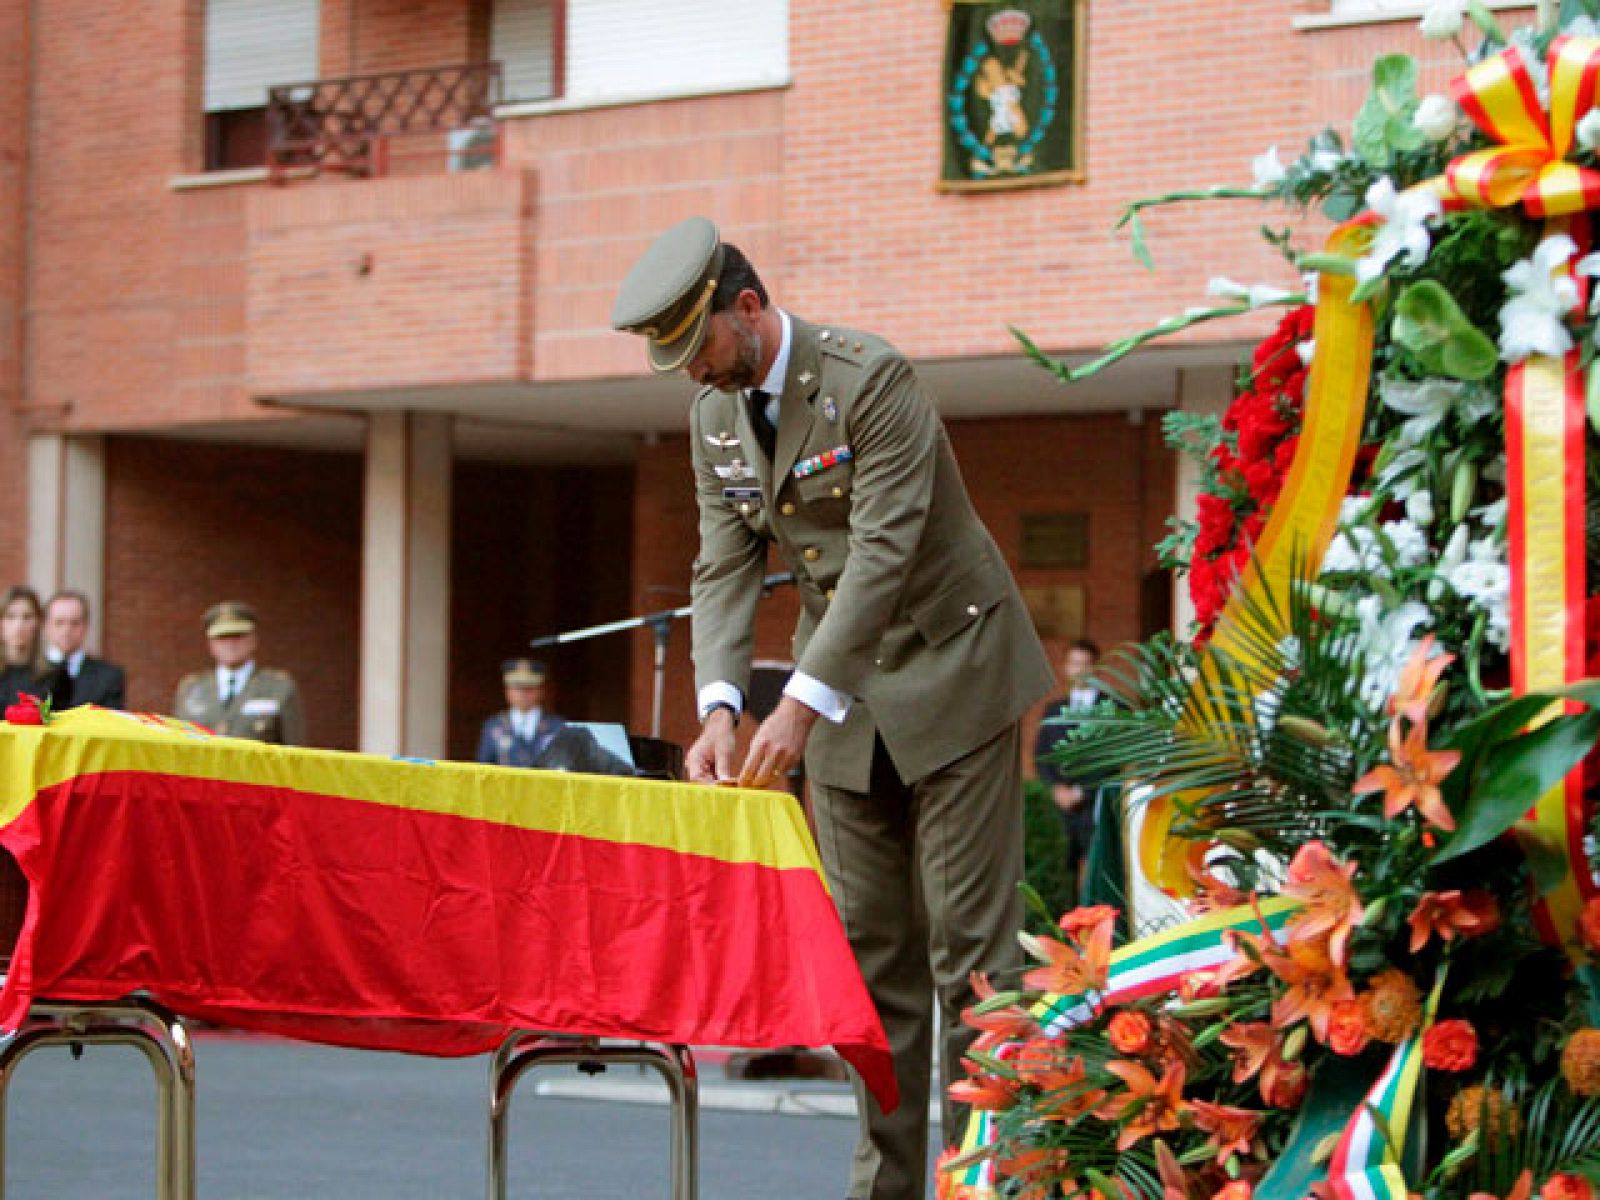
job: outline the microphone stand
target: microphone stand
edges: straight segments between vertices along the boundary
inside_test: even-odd
[[[660,735],[667,653],[672,621],[693,615],[693,604],[645,614],[607,623],[532,639],[529,644],[532,648],[550,647],[648,626],[654,638],[654,648],[651,737],[659,739]],[[795,582],[793,573],[778,573],[763,577],[761,588],[763,596],[769,595],[776,587]]]

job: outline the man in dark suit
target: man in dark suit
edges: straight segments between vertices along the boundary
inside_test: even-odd
[[[125,708],[125,674],[123,668],[88,654],[85,648],[90,624],[90,606],[86,594],[74,589],[58,591],[45,606],[43,634],[45,657],[60,668],[66,695],[57,698],[56,707],[62,709],[88,704],[117,709]]]
[[[1092,682],[1092,673],[1099,659],[1098,646],[1086,639],[1078,639],[1067,651],[1063,663],[1068,692],[1045,709],[1036,738],[1034,759],[1038,778],[1051,786],[1053,802],[1060,814],[1066,836],[1068,864],[1072,872],[1075,889],[1081,892],[1085,878],[1085,868],[1098,819],[1099,793],[1092,783],[1070,777],[1052,757],[1056,747],[1068,737],[1078,715],[1093,709],[1100,699],[1100,693]]]

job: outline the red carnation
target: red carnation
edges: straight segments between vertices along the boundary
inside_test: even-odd
[[[1452,1019],[1439,1022],[1429,1029],[1423,1039],[1423,1057],[1426,1067],[1437,1070],[1455,1072],[1468,1070],[1476,1063],[1478,1044],[1475,1028],[1466,1020]]]
[[[40,726],[45,725],[45,715],[38,697],[22,692],[17,703],[7,706],[4,711],[4,719],[8,724]]]

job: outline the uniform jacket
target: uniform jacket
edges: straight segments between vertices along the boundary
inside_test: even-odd
[[[490,717],[483,725],[477,752],[477,762],[493,765],[527,767],[539,765],[539,759],[554,738],[566,725],[564,718],[550,713],[542,713],[532,741],[516,736],[507,710]]]
[[[125,674],[123,668],[92,656],[86,656],[77,675],[66,686],[66,696],[63,707],[74,707],[87,704],[116,709],[125,708]]]
[[[843,725],[818,720],[807,745],[807,770],[820,784],[867,791],[874,733],[879,733],[901,777],[911,783],[965,755],[1000,733],[1053,688],[1053,675],[1004,558],[974,512],[934,404],[902,354],[874,335],[793,320],[791,356],[781,401],[774,462],[769,469],[751,427],[743,396],[703,388],[691,406],[691,440],[700,528],[700,550],[693,572],[693,632],[697,687],[723,679],[748,692],[753,623],[770,539],[796,576],[802,609],[793,641],[797,668],[856,699]]]
[[[215,669],[209,669],[186,676],[179,682],[174,703],[175,714],[221,734],[286,745],[304,745],[305,727],[296,684],[286,672],[257,667],[243,687],[224,709],[218,690]]]

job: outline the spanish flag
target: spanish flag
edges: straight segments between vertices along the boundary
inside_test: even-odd
[[[886,1039],[846,942],[799,807],[789,795],[288,748],[220,737],[180,721],[87,708],[60,714],[45,727],[0,726],[0,844],[15,857],[31,888],[24,922],[0,996],[0,1028],[18,1029],[33,998],[99,1002],[143,990],[178,1013],[308,1040],[437,1055],[484,1053],[514,1029],[703,1045],[836,1047],[887,1107],[896,1091]]]

